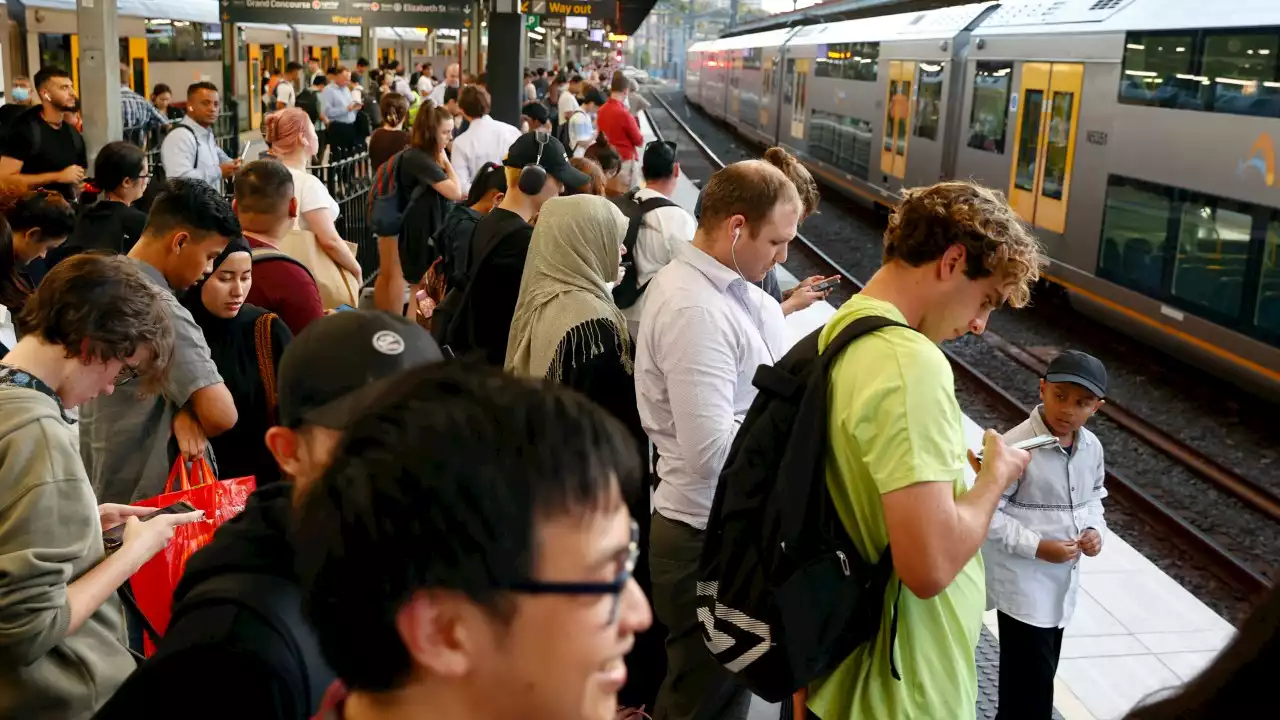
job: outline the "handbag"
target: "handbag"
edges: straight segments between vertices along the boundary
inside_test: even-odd
[[[299,218],[294,217],[292,229],[277,244],[278,249],[304,265],[314,277],[324,308],[332,309],[344,304],[357,308],[361,279],[342,268],[321,248],[314,232],[300,229]],[[354,254],[357,248],[357,244],[344,241]]]
[[[179,456],[166,482],[163,493],[155,497],[135,502],[137,506],[163,508],[183,500],[204,513],[204,519],[177,527],[169,544],[149,560],[128,581],[140,613],[157,633],[163,634],[169,625],[173,593],[182,576],[188,557],[211,541],[216,529],[242,511],[250,494],[256,489],[256,480],[252,476],[218,481],[204,456],[193,461],[189,473],[185,461]],[[155,651],[154,639],[147,634],[144,645],[144,654],[149,658]]]
[[[266,400],[268,421],[270,425],[276,425],[278,400],[276,381],[277,376],[274,364],[274,350],[271,337],[271,324],[278,317],[272,313],[265,313],[257,318],[255,322],[255,348],[260,377]]]

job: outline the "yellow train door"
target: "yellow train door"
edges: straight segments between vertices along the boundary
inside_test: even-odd
[[[880,168],[882,173],[901,179],[905,177],[909,134],[913,109],[913,83],[915,79],[916,61],[889,61],[889,81],[886,88],[885,115]]]
[[[794,69],[794,91],[790,129],[791,137],[804,140],[807,115],[807,80],[811,63],[811,59],[796,59]]]
[[[249,106],[250,129],[258,129],[261,125],[263,111],[261,99],[263,81],[262,76],[262,59],[261,46],[256,43],[247,44],[248,55],[247,71],[248,75],[247,82]]]
[[[778,59],[771,55],[763,58],[762,67],[762,89],[758,113],[758,125],[768,135],[772,138],[772,134],[769,130],[770,114],[774,89],[774,69]]]
[[[149,63],[146,37],[130,37],[122,40],[121,44],[126,46],[128,55],[122,55],[121,60],[130,67],[131,80],[130,85],[134,91],[145,97],[149,97],[151,87],[149,77]]]
[[[1009,197],[1011,205],[1023,219],[1038,227],[1060,234],[1065,231],[1065,216],[1068,200],[1076,139],[1084,65],[1075,63],[1023,63],[1019,94]]]

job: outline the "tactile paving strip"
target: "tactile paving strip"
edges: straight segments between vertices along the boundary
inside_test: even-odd
[[[976,720],[994,720],[998,706],[998,684],[999,650],[998,641],[985,626],[981,630],[980,638],[975,654],[978,679],[978,691],[976,709]],[[1065,720],[1055,708],[1052,720]]]

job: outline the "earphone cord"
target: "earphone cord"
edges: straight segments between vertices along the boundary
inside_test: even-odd
[[[761,295],[757,313],[753,319],[755,326],[769,356],[771,365],[776,364],[776,359],[769,344],[761,323],[763,322],[763,303],[766,293],[761,288]],[[735,232],[734,242],[731,246],[731,259],[733,260],[735,271],[744,282],[749,286],[755,285],[746,280],[738,265],[736,258],[736,245],[738,240],[738,236]]]

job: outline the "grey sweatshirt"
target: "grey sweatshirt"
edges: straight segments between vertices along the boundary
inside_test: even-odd
[[[72,428],[63,418],[55,399],[36,390],[0,385],[0,718],[87,718],[112,695],[137,665],[126,647],[122,606],[114,594],[73,634],[68,633],[71,614],[67,586],[103,560],[104,550],[96,499],[81,460]]]

